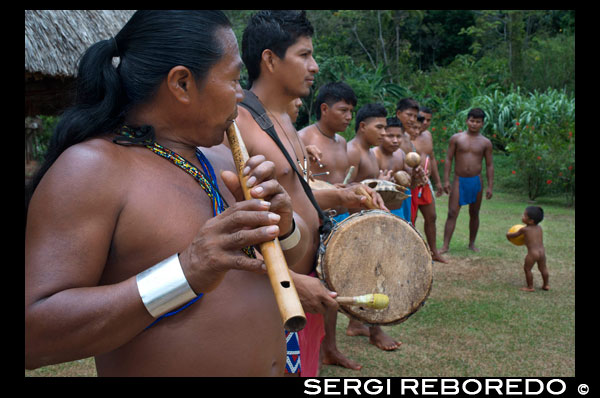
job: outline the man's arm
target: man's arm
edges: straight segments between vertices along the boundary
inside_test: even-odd
[[[25,243],[25,350],[26,368],[34,368],[48,364],[73,360],[112,350],[128,341],[153,320],[140,299],[134,277],[110,286],[97,286],[108,258],[113,233],[121,208],[123,197],[111,181],[114,177],[111,162],[83,146],[68,148],[55,163],[38,186],[29,206]]]
[[[353,182],[359,174],[360,167],[361,155],[360,151],[354,148],[354,146],[349,143],[347,145],[347,152],[349,167],[354,166],[354,170],[351,177],[348,182]]]
[[[127,207],[127,199],[129,192],[129,178],[115,178],[126,170],[118,156],[103,155],[97,144],[84,143],[67,149],[48,172],[38,186],[29,207],[25,241],[25,360],[27,369],[83,358],[110,351],[128,342],[154,320],[146,308],[139,294],[136,275],[128,276],[128,271],[121,269],[124,280],[99,286],[107,261],[122,266],[127,260],[129,273],[137,272],[132,270],[148,268],[174,254],[169,246],[150,251],[137,252],[133,261],[115,257],[121,249],[113,240],[118,221]],[[267,226],[275,224],[269,217],[268,208],[259,199],[235,204],[216,217],[210,217],[210,209],[207,205],[206,220],[191,243],[179,253],[181,270],[194,293],[207,292],[215,289],[230,268],[264,273],[261,260],[249,258],[241,253],[243,247],[274,239],[279,230],[269,232]],[[265,191],[273,195],[274,190],[265,185]]]
[[[446,193],[450,193],[450,184],[449,177],[454,154],[456,150],[456,135],[453,135],[450,139],[448,148],[446,156],[446,160],[444,166],[444,190]]]
[[[486,195],[486,199],[491,199],[492,195],[493,185],[494,174],[493,157],[493,148],[490,140],[487,140],[484,154],[486,163],[487,188]]]

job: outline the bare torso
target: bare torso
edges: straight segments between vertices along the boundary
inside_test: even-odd
[[[399,149],[390,154],[384,151],[379,147],[374,147],[373,151],[377,159],[380,170],[391,170],[392,174],[400,170],[404,170],[405,167],[404,162],[405,152],[401,149]]]
[[[308,274],[313,270],[315,263],[315,258],[319,243],[318,227],[320,223],[317,212],[308,198],[296,174],[279,148],[273,140],[265,131],[260,128],[246,109],[240,106],[238,110],[238,116],[236,120],[250,156],[261,154],[274,163],[276,168],[276,178],[291,197],[294,212],[299,215],[306,224],[308,236],[303,235],[302,239],[308,239],[309,247],[302,259],[289,268],[300,274]],[[306,153],[305,147],[299,138],[287,113],[279,116],[277,121],[273,121],[275,129],[281,141],[294,161],[299,160],[303,163],[303,157]]]
[[[416,150],[421,157],[421,165],[424,169],[427,157],[428,156],[432,156],[433,152],[433,143],[431,133],[427,131],[423,131],[412,141]],[[426,174],[429,170],[425,170]]]
[[[536,259],[540,257],[545,255],[545,249],[543,243],[543,231],[540,225],[528,225],[523,228],[523,233],[525,237],[525,244],[528,249],[528,253],[536,258]]]
[[[361,146],[356,137],[348,143],[347,147],[350,164],[355,166],[357,170],[353,181],[359,182],[366,179],[377,178],[379,174],[379,167],[377,159],[372,149],[372,148],[367,149]]]
[[[451,139],[451,145],[454,144],[454,150],[455,166],[454,170],[455,176],[464,177],[472,177],[481,174],[482,168],[482,163],[487,148],[491,149],[491,142],[483,136],[478,134],[474,136],[465,132],[461,132],[454,135]]]
[[[285,364],[285,340],[280,317],[267,276],[240,271],[229,271],[218,287],[178,314],[164,319],[115,350],[95,357],[99,376],[201,376],[222,375],[236,376],[282,375]],[[116,220],[109,255],[99,285],[112,284],[131,277],[147,267],[187,247],[201,225],[212,216],[211,204],[207,195],[191,176],[173,164],[142,147],[123,147],[104,140],[94,140],[87,145],[101,147],[101,152],[110,153],[107,162],[114,168],[115,190],[127,193],[122,196],[123,205]],[[225,169],[234,170],[231,154],[227,148],[222,146],[203,151],[216,170]],[[224,186],[217,170],[217,177],[221,191],[230,205],[236,201]],[[197,159],[186,159],[197,166]]]
[[[321,168],[317,162],[310,162],[310,169],[313,174],[321,173],[329,171],[329,175],[321,175],[314,178],[333,183],[342,183],[347,173],[350,166],[348,161],[346,141],[341,135],[335,133],[335,140],[327,137],[320,133],[314,125],[310,125],[299,131],[298,133],[305,145],[316,145],[322,153],[321,162],[324,166]]]

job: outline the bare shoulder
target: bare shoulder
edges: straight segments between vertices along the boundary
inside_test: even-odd
[[[94,138],[74,145],[66,149],[58,158],[47,173],[48,178],[53,178],[53,182],[60,185],[64,184],[69,185],[82,181],[82,180],[101,181],[105,179],[117,179],[119,174],[127,171],[127,164],[130,159],[124,152],[125,147],[113,143],[109,136],[108,137]]]
[[[361,154],[361,150],[357,144],[356,146],[354,140],[350,140],[347,144],[347,153],[349,158],[354,158],[358,157],[359,158]]]
[[[418,139],[425,142],[431,143],[433,142],[433,138],[431,133],[427,130],[423,131],[417,138]]]
[[[480,139],[484,144],[487,147],[492,147],[492,143],[491,140],[484,136],[485,135],[480,134]]]
[[[347,142],[345,138],[341,135],[336,133],[337,141],[339,145],[347,146]]]
[[[238,114],[236,121],[245,144],[251,157],[253,156],[258,148],[258,146],[264,143],[272,142],[270,137],[266,134],[254,119],[248,110],[241,106],[238,106]]]
[[[316,129],[315,130],[314,124],[312,124],[305,127],[298,131],[298,134],[301,139],[306,140],[304,139],[309,139],[313,137]]]
[[[124,152],[125,148],[113,143],[110,139],[102,138],[94,138],[67,148],[58,158],[43,177],[35,191],[34,196],[42,197],[44,202],[57,206],[61,204],[68,208],[75,205],[94,204],[110,207],[112,203],[116,208],[123,204],[128,171],[130,159]]]
[[[450,141],[456,141],[465,136],[466,134],[466,132],[459,132],[454,134],[450,137]]]

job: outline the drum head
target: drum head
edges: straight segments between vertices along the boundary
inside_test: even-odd
[[[364,323],[372,325],[393,325],[404,321],[422,306],[429,294],[432,284],[432,257],[428,246],[416,230],[404,220],[390,213],[377,210],[372,210],[355,214],[338,224],[325,243],[325,251],[321,250],[318,261],[320,276],[330,290],[337,292],[339,296],[353,296],[371,293],[383,293],[389,296],[389,306],[381,311],[357,306],[340,306],[342,312]]]

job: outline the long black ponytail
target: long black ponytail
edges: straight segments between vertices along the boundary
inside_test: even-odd
[[[112,132],[121,126],[128,111],[134,106],[145,102],[152,98],[161,82],[175,65],[187,66],[197,80],[202,81],[210,69],[224,54],[215,33],[218,28],[232,26],[223,12],[215,10],[142,10],[136,12],[115,37],[97,42],[88,48],[79,61],[75,104],[63,113],[54,131],[43,163],[25,191],[25,209],[26,213],[33,192],[47,171],[62,153],[71,146],[93,137]],[[118,57],[118,66],[112,63]]]

